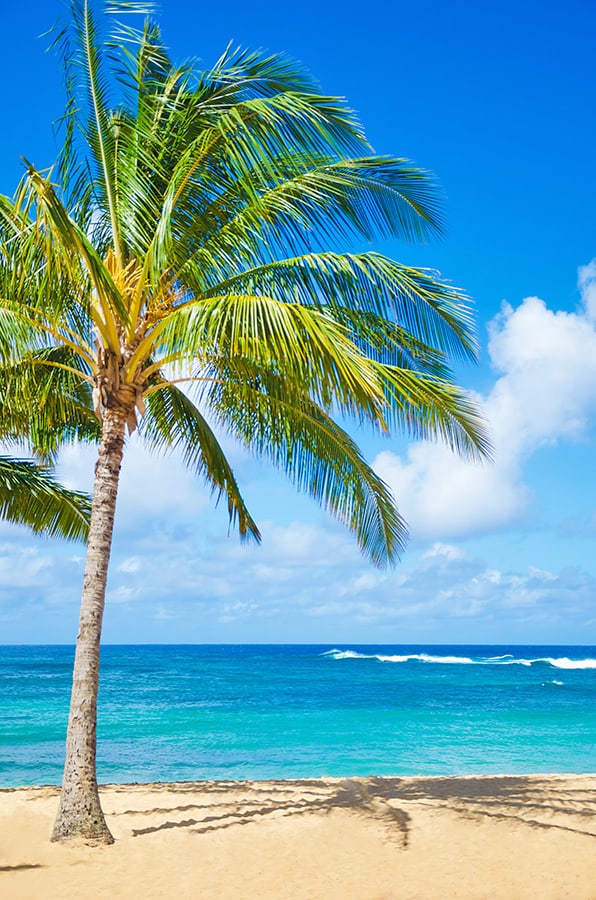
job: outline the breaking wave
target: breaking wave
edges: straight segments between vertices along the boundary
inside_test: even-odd
[[[434,655],[426,653],[415,653],[399,655],[389,655],[378,653],[368,654],[352,650],[342,650],[334,648],[321,654],[335,660],[357,659],[364,660],[375,660],[382,663],[400,663],[417,662],[429,664],[454,665],[479,665],[502,666],[506,665],[539,666],[549,666],[553,668],[567,670],[596,669],[596,659],[591,658],[583,659],[571,659],[567,657],[558,657],[517,658],[512,654],[488,657],[446,656]]]

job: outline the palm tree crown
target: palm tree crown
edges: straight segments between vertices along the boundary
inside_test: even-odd
[[[242,537],[260,538],[216,435],[221,428],[275,464],[354,532],[364,553],[379,565],[397,558],[407,534],[390,493],[336,419],[350,417],[385,432],[397,425],[415,436],[441,437],[457,451],[482,457],[488,446],[477,411],[464,392],[453,384],[449,361],[475,357],[470,308],[464,295],[431,272],[408,267],[375,252],[345,252],[376,236],[425,239],[442,231],[432,178],[403,159],[373,156],[358,120],[342,100],[321,95],[307,73],[285,57],[228,49],[211,70],[199,71],[194,63],[174,65],[151,19],[137,32],[118,21],[102,40],[103,20],[86,0],[71,0],[71,24],[57,40],[65,63],[67,93],[64,146],[56,170],[43,174],[30,164],[14,199],[0,198],[3,261],[0,351],[10,358],[17,347],[21,374],[41,366],[63,378],[92,405],[102,430],[83,603],[89,591],[100,626],[118,474],[126,424],[155,448],[181,447],[186,460],[224,499]],[[110,10],[141,11],[141,4],[115,2]]]
[[[57,346],[65,351],[61,360],[47,358],[47,365],[65,366],[92,387],[96,414],[114,402],[126,409],[129,428],[141,417],[144,437],[154,446],[183,445],[188,460],[224,496],[242,535],[259,536],[206,416],[282,466],[297,485],[313,494],[356,532],[363,548],[377,563],[394,556],[403,544],[404,527],[383,484],[366,465],[351,439],[331,418],[331,413],[351,414],[384,430],[397,423],[417,435],[440,435],[460,451],[485,450],[480,423],[468,399],[449,382],[448,356],[474,356],[470,311],[461,293],[426,271],[412,269],[373,252],[339,253],[337,246],[376,234],[423,238],[441,230],[431,179],[403,160],[372,156],[354,114],[340,101],[318,95],[308,75],[285,58],[228,50],[211,71],[196,73],[193,65],[173,66],[153,23],[134,35],[136,53],[121,52],[116,73],[124,87],[120,104],[110,107],[110,80],[93,12],[86,3],[73,2],[73,27],[62,36],[69,91],[65,141],[56,184],[30,166],[14,203],[3,200],[3,230],[19,234],[20,266],[13,266],[12,296],[21,304],[15,314],[48,355]],[[180,379],[195,385],[193,401],[175,385]]]

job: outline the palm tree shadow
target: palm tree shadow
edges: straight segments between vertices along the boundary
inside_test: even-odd
[[[522,776],[486,776],[474,777],[420,778],[403,780],[397,779],[376,779],[376,792],[382,796],[398,796],[404,801],[411,801],[451,810],[466,818],[478,821],[493,819],[504,821],[513,821],[535,828],[569,831],[596,838],[596,792],[587,788],[579,789],[564,780],[558,781],[548,777],[542,778]],[[559,817],[559,821],[552,821],[555,816]]]
[[[333,783],[326,783],[322,781],[300,782],[275,782],[267,784],[243,784],[244,796],[241,800],[232,800],[228,803],[218,798],[215,804],[192,804],[163,810],[152,810],[148,812],[178,812],[193,809],[204,812],[201,816],[174,821],[169,819],[157,825],[134,829],[132,833],[134,837],[174,828],[186,828],[200,834],[261,822],[265,820],[314,814],[325,815],[342,810],[377,821],[387,829],[388,837],[405,849],[408,845],[410,815],[402,809],[389,804],[377,791],[371,789],[369,780],[348,779]],[[218,794],[227,788],[218,785],[215,789]],[[227,787],[228,791],[237,784],[231,784]]]
[[[194,784],[190,783],[164,786],[168,793],[192,794],[193,802],[179,806],[147,810],[128,810],[126,814],[162,814],[169,817],[158,824],[131,830],[135,837],[170,829],[184,828],[202,834],[279,818],[309,815],[328,815],[341,810],[383,824],[388,838],[404,849],[408,846],[412,818],[406,807],[412,805],[443,809],[477,822],[495,820],[520,824],[529,828],[558,829],[596,838],[596,793],[592,790],[575,788],[571,782],[521,776],[486,776],[482,777],[409,778],[372,778],[331,781],[316,780],[251,783],[225,782]],[[192,810],[192,818],[174,819],[175,814]]]
[[[42,868],[45,866],[40,863],[25,863],[21,864],[0,866],[0,872],[7,872],[27,870],[34,869]]]

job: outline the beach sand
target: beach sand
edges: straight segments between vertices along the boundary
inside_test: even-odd
[[[0,896],[6,900],[70,898],[145,900],[149,898],[221,898],[279,900],[391,900],[465,898],[544,900],[596,900],[596,775],[382,778],[255,782],[218,782],[109,786],[101,788],[103,808],[117,843],[108,847],[92,847],[83,843],[51,844],[49,837],[59,791],[53,787],[0,790]]]

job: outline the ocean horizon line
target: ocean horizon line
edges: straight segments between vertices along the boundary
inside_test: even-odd
[[[499,647],[517,648],[528,647],[554,647],[595,649],[596,643],[554,642],[510,642],[506,641],[488,642],[474,642],[462,641],[438,642],[421,640],[415,641],[382,641],[376,642],[351,640],[338,640],[336,641],[181,641],[172,642],[142,641],[102,642],[101,647],[206,647],[234,646],[239,647],[326,647],[336,644],[343,646],[353,645],[360,647],[467,647],[476,648]],[[0,642],[1,648],[22,647],[62,647],[75,648],[76,640],[72,642]]]

